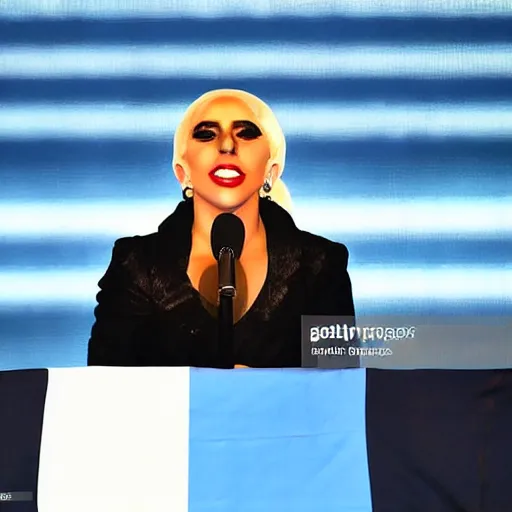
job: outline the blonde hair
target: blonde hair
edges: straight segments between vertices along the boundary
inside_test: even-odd
[[[272,189],[269,194],[271,199],[290,212],[292,206],[290,193],[281,178],[284,168],[286,152],[286,141],[280,125],[274,113],[266,103],[256,96],[243,90],[233,89],[218,89],[207,92],[195,100],[187,109],[174,134],[173,157],[172,165],[175,170],[177,163],[183,167],[183,159],[191,128],[191,121],[200,107],[218,98],[225,97],[237,98],[245,103],[252,111],[256,117],[260,128],[267,137],[270,147],[270,165],[277,164],[278,168],[278,176],[272,185]]]

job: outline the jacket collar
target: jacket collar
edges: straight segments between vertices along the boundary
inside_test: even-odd
[[[264,224],[267,238],[268,264],[267,282],[269,287],[269,301],[276,304],[280,302],[286,292],[286,281],[299,269],[302,252],[300,241],[300,231],[287,211],[274,202],[261,198],[259,202],[260,215]],[[193,205],[193,200],[187,200],[179,203],[173,213],[160,224],[158,232],[168,239],[173,246],[169,247],[171,261],[179,267],[183,278],[185,279],[192,242],[192,227],[194,218]]]
[[[281,207],[277,203],[260,197],[259,204],[260,215],[264,224],[267,238],[267,246],[270,253],[285,247],[289,249],[298,242],[296,239],[299,231],[296,226],[291,216]],[[192,241],[191,237],[192,227],[194,219],[193,200],[188,200],[179,202],[174,212],[161,223],[158,229],[159,233],[171,235],[176,241],[175,248],[177,253],[181,256],[189,256]]]

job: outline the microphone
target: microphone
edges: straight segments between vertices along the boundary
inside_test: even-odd
[[[221,296],[227,296],[234,297],[236,294],[235,271],[235,260],[239,259],[242,251],[245,239],[245,229],[242,221],[236,215],[229,213],[222,213],[216,217],[213,223],[211,233],[211,246],[213,255],[218,262],[219,292]]]
[[[216,217],[213,223],[211,233],[211,250],[218,263],[218,281],[219,301],[218,324],[218,355],[220,368],[234,368],[235,362],[233,312],[233,298],[236,294],[235,271],[235,261],[240,258],[245,238],[245,229],[242,221],[235,215],[228,213],[222,213]]]

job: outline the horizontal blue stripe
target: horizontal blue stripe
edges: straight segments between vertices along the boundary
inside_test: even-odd
[[[329,137],[352,140],[364,137],[382,137],[401,140],[417,137],[440,139],[458,137],[470,138],[489,137],[498,138],[512,136],[512,102],[487,104],[474,103],[468,104],[453,103],[415,104],[410,103],[386,105],[381,102],[345,103],[335,103],[325,102],[302,104],[295,102],[273,104],[274,111],[287,137],[307,137],[311,139],[324,139]],[[180,123],[187,105],[179,103],[140,105],[129,105],[116,102],[111,104],[82,103],[78,104],[13,104],[0,110],[0,137],[24,139],[55,138],[100,139],[105,138],[134,139],[160,139],[170,142],[172,133]]]
[[[350,242],[345,241],[349,248],[351,264],[355,266],[364,266],[369,264],[386,263],[398,265],[409,264],[413,266],[420,265],[426,269],[430,266],[442,264],[446,265],[455,264],[486,262],[486,264],[501,264],[506,265],[510,264],[512,252],[512,239],[507,239],[498,241],[481,239],[476,241],[459,238],[439,240],[433,238],[428,240],[409,237],[405,237],[401,239],[391,239],[387,238],[370,241],[359,240]],[[343,242],[344,240],[333,238],[337,241]]]
[[[375,237],[384,241],[388,237],[396,238],[398,232],[404,238],[437,238],[447,240],[457,237],[476,239],[482,238],[498,240],[509,236],[512,230],[512,203],[509,197],[477,197],[470,199],[455,196],[441,197],[423,197],[412,191],[412,195],[405,197],[384,198],[377,196],[357,197],[331,196],[327,193],[316,197],[308,195],[294,197],[292,214],[298,226],[305,231],[329,233],[355,240]],[[26,203],[18,201],[0,202],[0,216],[6,221],[0,224],[0,235],[7,236],[12,240],[29,240],[39,237],[74,239],[78,237],[110,239],[154,232],[161,223],[176,208],[178,191],[169,194],[168,200],[157,201],[153,199],[113,201],[76,201],[62,200],[58,203],[34,201]]]
[[[380,137],[363,137],[350,140],[327,137],[320,140],[303,137],[288,137],[287,142],[287,161],[303,162],[306,158],[319,163],[368,165],[410,168],[413,175],[416,165],[443,166],[458,165],[484,169],[492,165],[509,166],[512,159],[512,145],[508,139],[483,137],[469,139],[460,137],[442,138],[415,137],[400,139],[392,139]],[[142,168],[150,171],[157,169],[161,172],[168,172],[170,185],[174,183],[170,162],[172,158],[172,141],[138,140],[114,140],[103,137],[97,140],[49,139],[43,137],[37,140],[0,140],[1,168],[26,167],[22,171],[38,168],[53,168],[55,172],[67,172],[73,166],[96,168],[104,179],[112,168],[118,173],[119,182],[123,182],[123,167],[129,173]],[[287,179],[287,170],[283,177]]]
[[[370,240],[358,239],[351,240],[348,236],[341,237],[336,234],[328,238],[346,244],[349,250],[351,265],[362,267],[369,264],[377,264],[422,266],[426,269],[431,266],[457,264],[477,265],[483,262],[487,265],[506,265],[510,263],[512,251],[512,240],[508,239],[499,240],[482,238],[470,240],[454,236],[441,239],[437,238],[389,237]],[[110,259],[114,240],[107,237],[103,239],[92,238],[82,239],[48,239],[10,240],[5,237],[0,242],[0,274],[9,270],[20,271],[36,268],[40,271],[82,267],[99,267],[108,263]],[[323,234],[320,225],[317,234]]]
[[[104,138],[96,140],[82,141],[69,139],[65,140],[48,140],[43,138],[38,140],[0,140],[1,165],[5,168],[23,166],[33,171],[35,167],[51,167],[56,170],[65,169],[79,164],[83,167],[96,167],[99,171],[104,170],[108,175],[108,169],[112,168],[121,173],[122,168],[126,167],[128,171],[132,167],[142,165],[154,169],[155,165],[166,166],[171,173],[170,163],[172,156],[171,142],[155,141],[117,141]],[[512,156],[512,148],[508,145],[509,150]],[[122,173],[118,181],[122,181]],[[26,187],[30,187],[29,182]]]
[[[340,0],[321,2],[296,2],[296,0],[280,0],[276,2],[263,2],[241,3],[236,0],[220,0],[198,4],[193,1],[157,0],[132,0],[128,3],[117,0],[104,0],[100,3],[92,3],[81,0],[67,0],[65,4],[61,2],[42,2],[38,0],[19,0],[14,4],[0,3],[0,15],[10,18],[65,17],[119,18],[142,17],[158,18],[163,16],[185,18],[189,17],[202,18],[221,18],[225,16],[245,17],[250,16],[266,18],[289,13],[300,17],[312,17],[339,14],[361,17],[422,17],[426,15],[441,17],[510,16],[510,6],[508,0],[459,0],[455,3],[435,1],[420,3],[414,0],[381,0],[377,3],[370,4],[356,0]]]
[[[94,320],[93,311],[94,303],[91,305],[85,305],[63,306],[56,308],[49,306],[32,306],[28,304],[18,308],[11,308],[0,305],[0,324],[2,328],[2,337],[6,340],[10,339],[20,341],[24,336],[27,340],[34,337],[42,337],[48,340],[53,339],[64,341],[65,336],[76,337],[88,337],[91,324]],[[5,347],[2,339],[1,347]]]
[[[112,45],[45,45],[9,45],[0,49],[0,76],[6,78],[47,78],[144,77],[165,78],[172,76],[195,78],[283,77],[336,78],[385,77],[437,79],[441,78],[486,77],[500,77],[509,78],[512,59],[510,44],[419,44],[371,45],[338,43],[334,44],[293,43],[276,45],[266,40],[257,43],[243,44],[182,45],[178,44],[116,46]]]
[[[254,370],[222,371],[191,369],[190,387],[189,511],[256,512],[310,511],[314,512],[332,510],[355,512],[372,511],[366,449],[365,401],[365,370],[311,372],[307,371]]]
[[[372,299],[382,304],[392,301],[404,302],[425,300],[434,302],[438,300],[458,301],[503,302],[512,303],[510,283],[512,279],[512,266],[508,264],[494,265],[451,265],[441,264],[437,266],[381,265],[350,266],[349,271],[352,281],[354,297],[356,301],[360,299]],[[101,269],[87,268],[48,270],[11,270],[0,273],[0,303],[8,307],[17,305],[34,304],[60,306],[74,304],[91,304],[98,291],[97,284],[105,272],[105,264]]]
[[[488,316],[493,317],[497,317],[502,316],[512,320],[512,300],[507,302],[502,301],[488,300],[465,300],[455,299],[451,300],[439,299],[399,299],[382,301],[369,298],[362,300],[356,297],[355,301],[356,315],[363,317],[366,315],[390,315],[395,316],[406,315],[446,316],[451,317],[455,315],[460,317],[465,316],[469,318],[482,317]]]
[[[488,42],[512,42],[511,18],[457,18],[422,17],[418,18],[358,18],[333,15],[328,17],[321,16],[304,18],[288,16],[278,16],[262,19],[248,18],[192,19],[188,18],[124,19],[117,20],[101,19],[56,19],[7,21],[0,19],[0,44],[18,44],[22,43],[41,44],[79,43],[84,44],[110,43],[114,44],[181,43],[242,43],[266,40],[287,42],[356,42],[360,43],[437,42],[460,42],[465,43]]]
[[[454,197],[469,201],[474,198],[489,197],[502,198],[512,195],[512,174],[506,165],[485,165],[446,163],[426,165],[422,163],[404,164],[389,167],[378,162],[374,164],[345,162],[343,154],[336,160],[328,161],[329,154],[319,155],[317,160],[314,146],[303,159],[289,156],[284,179],[293,197],[330,198],[342,201],[349,199],[359,201],[363,204],[370,199],[399,199],[445,197]],[[145,199],[164,202],[179,194],[179,186],[172,173],[168,162],[148,162],[146,164],[133,165],[111,164],[107,168],[101,164],[83,167],[80,162],[66,167],[52,168],[26,164],[6,167],[0,161],[0,177],[2,184],[0,191],[0,200],[23,203],[38,203],[61,199],[83,201],[85,197],[90,201],[106,200],[127,203]]]
[[[110,261],[114,240],[108,238],[100,240],[92,238],[64,240],[60,239],[36,239],[23,241],[0,239],[0,272],[5,270],[18,268],[27,270],[34,267],[39,270],[63,268],[67,266],[75,267],[98,267]]]
[[[453,102],[458,103],[469,101],[488,102],[509,101],[512,97],[512,78],[504,77],[465,78],[445,77],[426,79],[392,77],[354,78],[350,79],[325,77],[320,80],[304,77],[201,78],[173,77],[157,78],[142,77],[132,78],[43,79],[21,78],[1,78],[0,102],[94,102],[109,102],[113,101],[142,103],[163,102],[190,102],[192,98],[198,97],[207,90],[221,88],[232,88],[250,91],[271,103],[282,101],[302,101],[314,92],[314,97],[333,102],[368,101],[385,101],[389,103]]]
[[[94,321],[93,310],[95,304],[91,301],[88,305],[40,307],[27,304],[19,308],[0,307],[1,340],[0,345],[0,369],[13,369],[85,366],[87,361],[87,343],[90,336],[91,328]]]

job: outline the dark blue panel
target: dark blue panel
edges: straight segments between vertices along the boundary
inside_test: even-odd
[[[444,512],[467,511],[505,511],[512,500],[512,488],[505,480],[512,451],[512,438],[506,434],[506,427],[511,425],[511,402],[507,400],[512,390],[511,370],[481,371],[401,371],[367,370],[367,439],[373,507],[374,512],[409,512],[413,510]]]
[[[485,445],[486,449],[481,460],[480,471],[482,483],[482,510],[507,510],[512,503],[512,492],[510,484],[510,466],[512,458],[512,409],[512,370],[494,373],[482,394],[483,412],[486,416],[484,426]]]
[[[37,500],[39,461],[39,456],[48,378],[48,370],[0,372],[0,493],[32,493],[32,498],[22,501],[0,502],[0,510],[8,512],[37,512]]]

